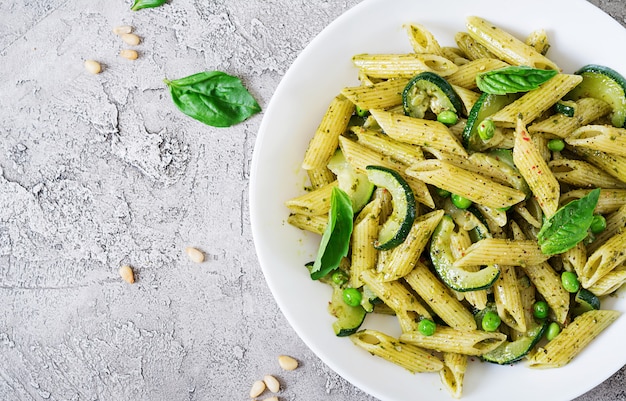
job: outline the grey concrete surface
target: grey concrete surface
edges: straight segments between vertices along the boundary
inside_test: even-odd
[[[265,283],[254,252],[249,221],[247,185],[254,142],[262,114],[230,129],[210,129],[175,110],[161,79],[176,78],[207,69],[219,69],[241,77],[264,108],[289,65],[318,31],[360,0],[331,1],[327,0],[171,0],[162,8],[130,12],[130,1],[2,0],[0,8],[0,400],[246,400],[252,382],[267,373],[276,374],[283,385],[280,400],[374,400],[327,368],[298,338],[277,307]],[[601,385],[578,400],[626,400],[623,369]],[[131,24],[141,39],[139,60],[129,62],[117,55],[126,46],[110,30],[120,24]],[[626,9],[622,0],[593,1],[624,25]],[[275,358],[282,353],[293,355],[302,365],[295,372],[281,372]],[[125,262],[135,267],[137,282],[131,286],[120,279],[116,270]],[[192,264],[182,251],[187,246],[196,246],[207,254],[204,264]],[[94,76],[86,73],[81,63],[90,57],[103,63],[104,73]]]

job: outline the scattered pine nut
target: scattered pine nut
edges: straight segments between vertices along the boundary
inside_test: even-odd
[[[274,376],[270,375],[265,375],[263,379],[264,382],[266,386],[271,392],[276,393],[280,390],[280,384],[279,382]]]
[[[186,253],[190,259],[192,261],[196,263],[201,263],[204,261],[205,257],[203,252],[195,248],[191,247],[187,247],[185,250]]]
[[[298,366],[298,361],[292,357],[285,355],[279,355],[278,360],[279,364],[282,369],[289,371],[296,369]]]
[[[99,74],[102,70],[101,64],[98,62],[94,60],[90,59],[84,61],[84,66],[87,71],[93,74]]]
[[[278,397],[276,396],[271,396],[273,397],[266,398],[261,401],[279,401]]]
[[[134,273],[132,269],[129,265],[124,265],[120,267],[119,272],[119,273],[123,280],[131,284],[134,283],[135,279],[134,277]]]
[[[131,60],[136,60],[138,57],[138,52],[134,50],[128,49],[124,49],[120,51],[120,56],[126,59]]]
[[[137,35],[130,33],[125,33],[120,35],[121,39],[127,44],[132,46],[136,46],[140,43],[140,39]]]
[[[133,27],[128,25],[118,25],[120,26],[115,26],[113,29],[113,33],[119,36],[124,34],[128,34],[132,32],[133,31]]]
[[[256,380],[253,384],[250,390],[250,398],[255,398],[260,395],[262,394],[266,387],[265,383],[260,380]]]

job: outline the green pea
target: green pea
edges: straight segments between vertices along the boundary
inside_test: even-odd
[[[334,283],[340,286],[344,285],[348,280],[348,277],[346,273],[342,270],[337,270],[332,274],[331,279]]]
[[[497,313],[497,312],[489,310],[485,313],[482,320],[481,325],[484,331],[493,332],[497,330],[501,323],[501,319]]]
[[[564,271],[561,275],[561,280],[563,288],[567,291],[571,293],[576,293],[580,288],[580,283],[578,279],[576,273],[568,271]]]
[[[462,196],[454,194],[452,194],[451,197],[452,203],[457,207],[461,209],[466,209],[472,205],[472,201]]]
[[[439,196],[443,198],[446,198],[450,196],[452,194],[448,191],[440,188],[436,188],[436,191]]]
[[[362,108],[357,105],[355,108],[356,110],[356,114],[360,117],[367,117],[369,114],[369,110],[365,109]]]
[[[479,136],[482,140],[486,141],[490,140],[494,136],[496,128],[495,123],[490,119],[485,119],[479,124],[477,128],[477,132]]]
[[[545,336],[548,341],[552,340],[560,333],[561,329],[558,323],[554,322],[551,322],[547,328]]]
[[[560,152],[561,151],[565,148],[565,144],[563,140],[561,139],[553,139],[548,142],[547,146],[549,150],[556,152]]]
[[[605,230],[606,228],[606,220],[603,215],[597,214],[592,217],[593,218],[592,222],[590,226],[590,229],[593,234],[598,234]]]
[[[435,333],[436,329],[436,325],[432,320],[426,319],[422,319],[418,324],[418,330],[422,335],[427,336],[431,336]]]
[[[548,316],[549,308],[548,304],[544,301],[538,301],[534,303],[533,308],[533,314],[536,318],[540,319],[544,319]]]
[[[354,288],[345,288],[342,293],[343,299],[346,304],[350,306],[357,306],[361,304],[362,299],[362,295],[360,291],[358,289]]]
[[[446,125],[453,125],[457,123],[458,119],[458,117],[455,112],[454,112],[450,110],[445,110],[443,111],[437,115],[437,121],[438,121]]]

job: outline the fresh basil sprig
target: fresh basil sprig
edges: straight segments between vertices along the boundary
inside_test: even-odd
[[[331,194],[331,205],[328,223],[324,233],[323,233],[317,256],[313,266],[310,270],[312,280],[317,280],[325,276],[331,271],[338,267],[341,259],[347,255],[350,243],[350,239],[353,227],[353,219],[354,215],[350,196],[337,187],[334,187]]]
[[[587,236],[589,228],[593,220],[593,213],[598,201],[600,193],[600,188],[593,190],[583,197],[573,201],[562,207],[552,216],[544,222],[538,234],[538,243],[543,253],[548,255],[552,255],[562,253],[570,249]]]
[[[158,7],[166,3],[167,0],[135,0],[131,8],[132,11],[135,11],[146,8],[153,8]]]
[[[536,89],[542,84],[546,82],[558,73],[556,70],[546,70],[538,69],[526,66],[510,66],[481,73],[476,76],[476,82],[479,89],[486,93],[498,95],[502,95],[510,93],[527,92]]]
[[[163,80],[168,86],[175,105],[184,113],[191,117],[208,125],[218,127],[228,127],[243,121],[262,110],[257,102],[243,85],[240,79],[220,71],[206,71],[175,80]]]

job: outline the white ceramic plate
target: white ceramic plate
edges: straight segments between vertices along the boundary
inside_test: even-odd
[[[626,43],[626,31],[615,20],[584,0],[529,0],[514,3],[497,0],[366,0],[337,19],[315,38],[299,56],[283,78],[266,110],[255,145],[250,186],[251,220],[256,250],[268,284],[282,311],[299,336],[327,365],[356,386],[384,401],[404,401],[414,399],[447,400],[451,398],[436,374],[412,374],[354,346],[349,339],[335,337],[331,327],[333,319],[326,310],[331,288],[310,279],[303,264],[314,259],[319,239],[286,224],[288,213],[283,201],[302,193],[307,178],[299,167],[307,145],[331,99],[345,86],[358,84],[356,70],[351,63],[351,56],[360,53],[409,52],[410,48],[402,24],[412,22],[423,24],[433,32],[442,45],[453,45],[454,34],[464,29],[465,16],[476,15],[485,18],[522,38],[535,29],[545,28],[552,42],[549,55],[566,72],[572,72],[584,64],[593,63],[607,65],[626,75],[626,54],[615,44]],[[566,367],[548,370],[532,370],[521,363],[514,366],[501,366],[472,361],[468,367],[463,393],[463,400],[527,400],[530,394],[539,399],[569,400],[593,388],[626,364],[626,348],[623,344],[626,322],[625,315],[617,321]],[[369,315],[362,327],[383,328],[397,334],[397,326],[384,319],[374,319]],[[626,300],[623,296],[608,300],[603,307],[626,311]]]

